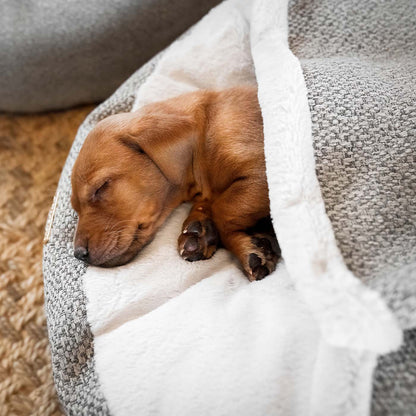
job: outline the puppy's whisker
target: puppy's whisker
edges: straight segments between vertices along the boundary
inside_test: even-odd
[[[119,226],[119,225],[127,223],[127,224],[130,223],[136,224],[137,222],[136,220],[132,219],[127,219],[125,220],[121,220],[114,224],[114,226]]]
[[[117,246],[119,239],[120,238],[114,238],[109,240],[108,239],[107,243],[104,248],[104,253],[108,254],[106,255],[111,255],[115,250],[113,249]]]
[[[119,226],[123,225],[126,225],[130,223],[132,224],[136,224],[138,222],[134,220],[122,220],[115,223],[111,224],[111,228],[109,228],[109,224],[107,224],[106,229],[105,231],[108,232],[114,231],[116,228],[117,230],[126,229]]]
[[[119,231],[115,231],[106,233],[105,234],[106,239],[109,239],[121,236],[123,233]]]

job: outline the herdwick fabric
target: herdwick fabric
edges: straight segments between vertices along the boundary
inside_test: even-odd
[[[382,356],[374,376],[372,413],[384,415],[407,415],[416,413],[416,160],[416,25],[415,3],[411,1],[364,2],[356,1],[340,2],[325,0],[320,2],[308,1],[290,2],[290,22],[289,41],[291,49],[300,60],[308,91],[308,100],[311,113],[316,170],[327,212],[332,224],[336,240],[347,266],[362,281],[380,293],[394,312],[405,333],[405,343],[400,351]]]
[[[410,16],[411,2],[319,2],[292,2],[289,6],[289,32],[286,1],[255,0],[251,2],[228,1],[221,4],[169,48],[140,70],[86,120],[79,132],[62,175],[55,206],[50,215],[49,241],[45,246],[45,290],[56,388],[68,414],[236,414],[357,415],[370,413],[372,377],[377,357],[400,347],[401,329],[406,329],[403,348],[381,357],[375,375],[371,413],[376,414],[412,414],[415,408],[415,369],[413,364],[415,331],[414,250],[415,199],[414,124],[414,25]],[[194,89],[257,83],[264,121],[265,151],[273,220],[284,258],[274,274],[260,282],[249,284],[227,252],[221,250],[209,261],[188,264],[176,255],[176,239],[188,207],[177,209],[153,241],[131,264],[111,270],[84,267],[72,257],[72,239],[77,217],[70,208],[70,173],[77,154],[89,130],[105,116]],[[393,157],[385,157],[392,148]]]
[[[201,0],[197,2],[190,0],[58,0],[19,2],[12,0],[1,0],[0,5],[0,98],[0,111],[29,112],[65,108],[84,103],[98,102],[107,98],[129,76],[159,51],[165,47],[217,4],[220,0]]]

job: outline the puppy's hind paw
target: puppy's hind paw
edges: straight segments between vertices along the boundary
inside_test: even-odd
[[[220,241],[219,234],[215,225],[211,219],[206,219],[201,221],[194,221],[185,226],[185,227],[178,239],[178,251],[182,258],[188,261],[195,261],[209,259],[215,253]]]
[[[272,273],[275,269],[278,261],[281,256],[281,251],[276,238],[274,236],[266,234],[259,234],[251,237],[252,251],[248,256],[248,276],[250,281],[260,280]]]

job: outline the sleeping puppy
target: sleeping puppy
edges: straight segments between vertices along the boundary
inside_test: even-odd
[[[198,91],[146,106],[135,112],[112,115],[99,122],[87,137],[74,166],[72,177],[72,205],[79,217],[74,243],[74,256],[94,266],[111,267],[128,263],[149,242],[174,208],[187,200],[193,204],[178,240],[178,252],[185,260],[194,261],[210,258],[221,244],[238,258],[249,280],[260,280],[273,271],[280,256],[280,250],[270,222],[268,191],[265,169],[262,117],[255,88],[239,87],[221,91]]]

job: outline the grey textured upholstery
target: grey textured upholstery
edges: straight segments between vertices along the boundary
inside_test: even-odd
[[[43,0],[18,1],[10,0],[1,0],[0,8],[0,111],[30,112],[64,108],[84,103],[98,102],[108,97],[132,73],[204,15],[220,0],[104,0]]]
[[[347,266],[365,283],[380,293],[395,313],[405,333],[404,344],[399,351],[380,357],[374,376],[372,415],[408,415],[416,413],[416,208],[416,22],[415,5],[412,0],[392,1],[368,1],[352,0],[341,2],[334,0],[308,1],[300,0],[290,2],[290,45],[296,56],[300,59],[307,87],[312,123],[316,169],[327,213],[331,221],[337,242]]]

